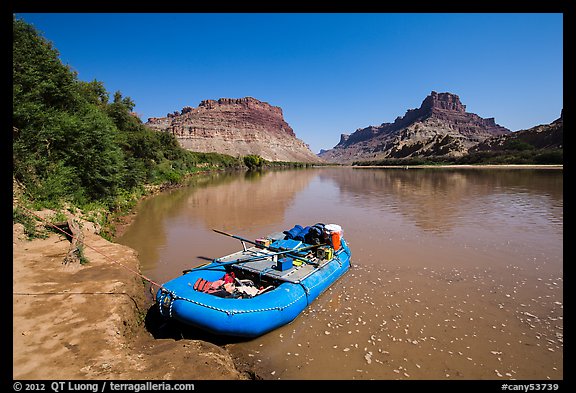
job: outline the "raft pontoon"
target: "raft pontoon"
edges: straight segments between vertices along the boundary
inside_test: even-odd
[[[256,337],[291,322],[309,305],[349,269],[351,253],[339,226],[318,224],[311,227],[296,226],[289,230],[252,241],[217,231],[242,241],[243,250],[217,259],[206,265],[191,269],[181,276],[167,282],[157,291],[156,299],[161,315],[220,335]],[[252,243],[252,247],[247,247],[246,243]]]

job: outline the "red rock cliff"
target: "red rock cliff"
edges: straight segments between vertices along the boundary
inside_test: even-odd
[[[175,112],[161,118],[150,118],[146,124],[156,130],[173,133],[183,147],[189,150],[203,152],[216,152],[236,156],[240,155],[257,154],[270,161],[319,162],[318,158],[303,141],[297,138],[293,130],[283,118],[282,109],[251,97],[243,98],[221,98],[217,100],[203,100],[196,109],[188,106],[183,108],[181,112]]]
[[[461,103],[459,96],[448,92],[440,93],[433,91],[425,98],[419,108],[410,109],[402,116],[397,117],[393,123],[384,123],[379,126],[370,126],[356,130],[351,134],[342,134],[340,142],[333,148],[322,152],[319,156],[328,162],[350,163],[354,161],[371,160],[386,158],[397,158],[439,156],[461,156],[468,153],[469,149],[488,138],[507,134],[511,131],[495,123],[495,118],[483,118],[473,113],[466,112],[466,106]]]

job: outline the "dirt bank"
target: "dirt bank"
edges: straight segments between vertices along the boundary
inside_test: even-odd
[[[91,223],[82,221],[85,237],[85,255],[89,262],[85,264],[63,265],[70,243],[63,235],[52,233],[45,239],[26,240],[22,224],[13,224],[13,379],[64,379],[189,380],[224,379],[228,380],[249,379],[248,374],[237,370],[229,353],[219,346],[206,341],[165,339],[154,338],[146,329],[144,324],[151,302],[145,295],[145,287],[141,278],[132,271],[139,271],[139,262],[135,251],[127,247],[109,242],[97,235]],[[44,217],[52,213],[44,210]]]

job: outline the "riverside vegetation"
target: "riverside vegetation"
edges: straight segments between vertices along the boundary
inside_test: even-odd
[[[85,218],[102,226],[101,234],[107,238],[113,237],[113,220],[131,209],[140,198],[153,190],[181,183],[190,175],[200,171],[230,169],[259,170],[268,168],[299,167],[307,164],[284,162],[272,163],[256,155],[235,157],[223,154],[194,152],[183,149],[172,134],[150,130],[133,111],[135,102],[118,91],[111,96],[101,81],[84,82],[78,79],[76,73],[60,61],[58,50],[31,25],[14,17],[13,26],[13,180],[20,204],[36,210],[47,208],[57,210],[66,208],[73,213],[81,212]],[[30,221],[17,206],[13,212],[13,221],[23,223],[31,235],[36,236]]]

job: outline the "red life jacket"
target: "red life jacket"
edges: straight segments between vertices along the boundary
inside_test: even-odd
[[[195,290],[203,292],[208,292],[211,286],[211,282],[208,281],[202,278],[198,278],[196,282],[193,287]]]

